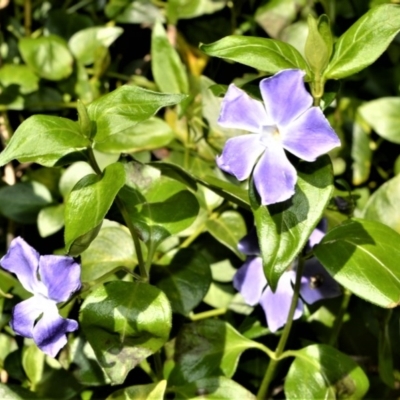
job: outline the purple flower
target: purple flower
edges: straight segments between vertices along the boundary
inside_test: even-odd
[[[240,251],[249,256],[243,266],[239,268],[234,278],[233,282],[234,288],[241,293],[247,304],[254,306],[260,304],[265,313],[268,326],[273,333],[286,324],[293,295],[293,285],[295,281],[296,274],[294,270],[285,271],[279,280],[277,287],[274,293],[268,285],[264,273],[262,263],[262,258],[258,256],[259,252],[258,241],[254,230],[253,230],[240,241],[238,247]],[[339,296],[341,293],[340,287],[319,262],[317,259],[313,258],[305,262],[300,288],[300,296],[307,304],[312,304],[320,300]],[[314,241],[313,245],[317,244],[316,240],[320,241],[323,235],[320,237],[321,230],[316,228],[310,237],[309,242]],[[303,301],[299,299],[294,315],[294,319],[300,318],[303,313]]]
[[[306,161],[314,161],[323,154],[340,145],[339,139],[319,107],[312,107],[313,97],[306,91],[303,80],[305,73],[300,70],[284,70],[269,78],[263,79],[260,83],[260,89],[264,104],[250,97],[242,90],[231,84],[224,98],[218,122],[222,126],[228,128],[242,129],[253,133],[232,138],[227,141],[221,156],[217,158],[217,164],[223,170],[233,175],[240,181],[247,179],[253,171],[255,185],[263,205],[272,204],[286,200],[293,196],[297,179],[296,170],[286,157],[285,150]]]
[[[20,236],[13,240],[7,253],[0,261],[1,266],[6,270],[15,274],[25,289],[34,296],[14,306],[12,313],[11,327],[19,335],[33,339],[37,346],[45,353],[52,357],[56,356],[59,351],[67,342],[66,333],[78,330],[78,324],[75,320],[61,318],[56,304],[68,300],[74,292],[80,288],[80,266],[71,257],[50,255],[40,256],[38,252],[24,241]]]

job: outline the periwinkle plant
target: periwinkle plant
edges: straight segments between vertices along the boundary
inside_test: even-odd
[[[6,230],[9,243],[0,262],[0,306],[3,310],[0,338],[0,393],[9,398],[54,398],[62,394],[71,399],[119,398],[170,399],[214,398],[263,400],[277,395],[288,399],[359,398],[385,393],[395,398],[400,366],[395,344],[398,339],[400,268],[398,189],[398,162],[385,151],[385,141],[400,142],[394,110],[398,110],[395,49],[378,61],[400,29],[400,6],[386,3],[372,8],[347,29],[361,6],[335,11],[324,2],[319,4],[330,15],[309,16],[304,52],[274,37],[279,34],[267,26],[269,38],[233,35],[199,47],[205,54],[249,66],[257,73],[227,82],[214,82],[200,72],[216,72],[184,39],[178,21],[208,15],[198,24],[221,21],[215,11],[230,12],[224,1],[171,1],[165,2],[124,2],[59,4],[24,1],[8,8],[2,30],[0,81],[0,137],[7,144],[0,155],[6,184],[0,186],[0,233]],[[140,62],[134,45],[128,54],[118,53],[123,46],[108,49],[132,20],[139,26],[152,26],[150,56]],[[239,31],[275,14],[279,1],[256,2],[255,18],[232,21]],[[345,81],[377,60],[379,67],[391,65],[384,83],[376,77],[378,67]],[[312,6],[293,1],[297,30]],[[350,199],[353,207],[332,206],[334,198]],[[36,220],[43,240],[37,238],[28,224]],[[138,77],[151,59],[151,74]],[[361,103],[387,90],[388,97]],[[291,14],[285,18],[288,33],[293,27]],[[364,369],[355,361],[366,359],[370,368]],[[47,25],[35,29],[45,15]],[[30,6],[34,7],[33,34]],[[160,21],[167,19],[166,31]]]

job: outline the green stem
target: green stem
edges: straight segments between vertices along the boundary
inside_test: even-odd
[[[288,316],[287,322],[283,330],[282,335],[278,343],[277,347],[275,351],[275,359],[271,359],[268,366],[267,370],[257,394],[257,400],[264,400],[268,394],[271,382],[274,377],[277,366],[278,365],[280,356],[283,354],[291,329],[293,323],[293,319],[296,309],[298,301],[301,281],[303,271],[304,263],[304,259],[300,257],[296,273],[296,279],[295,283],[293,296],[289,311]]]
[[[149,278],[147,270],[145,266],[144,260],[142,252],[139,238],[135,228],[132,223],[129,214],[126,209],[122,201],[118,195],[116,198],[116,203],[130,232],[132,237],[137,257],[140,274],[144,281],[148,281]]]
[[[224,314],[227,312],[227,308],[218,308],[216,309],[211,310],[203,312],[202,312],[195,314],[194,313],[190,313],[189,317],[192,321],[196,321],[213,317],[219,316]]]
[[[332,346],[334,346],[335,345],[342,326],[344,317],[347,310],[352,293],[348,290],[346,288],[339,311],[339,312],[336,316],[328,344]]]
[[[131,234],[133,241],[135,249],[139,267],[141,277],[144,281],[148,281],[149,276],[146,269],[139,239],[138,235],[135,228],[132,223],[128,212],[124,204],[118,194],[115,200],[117,205],[126,224]],[[102,172],[98,165],[96,160],[94,154],[92,147],[88,146],[87,148],[88,156],[90,164],[94,170],[98,175],[102,175]]]
[[[31,0],[24,0],[24,22],[25,36],[28,37],[31,35],[32,17],[32,7]]]
[[[157,351],[153,356],[156,375],[158,380],[159,381],[163,380],[163,365],[162,363],[160,351]]]

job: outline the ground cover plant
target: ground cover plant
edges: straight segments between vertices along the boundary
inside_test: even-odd
[[[0,324],[0,397],[6,399],[322,399],[394,399],[400,396],[400,311],[400,145],[400,6],[396,0],[319,0],[102,0],[61,1],[1,0],[0,5],[0,126],[2,179],[0,183]]]

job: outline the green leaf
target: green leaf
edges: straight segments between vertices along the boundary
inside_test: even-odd
[[[111,153],[130,153],[161,148],[167,145],[174,139],[175,135],[170,126],[160,118],[153,117],[144,121],[143,121],[132,127],[132,129],[128,129],[120,133],[113,134],[102,141],[95,144],[95,148],[100,151]]]
[[[246,233],[246,227],[245,222],[241,214],[235,211],[225,211],[216,218],[208,219],[206,223],[206,227],[209,233],[217,240],[235,253],[242,260],[246,257],[238,250],[237,246],[239,241]]]
[[[189,19],[197,17],[206,14],[211,14],[227,6],[225,0],[168,0],[167,12],[169,23],[174,24],[180,19]]]
[[[81,179],[87,175],[95,173],[91,166],[87,162],[79,161],[74,163],[67,168],[65,170],[59,181],[59,190],[63,197],[66,198],[72,190],[76,183]]]
[[[52,199],[51,194],[46,186],[34,181],[32,182],[26,182],[18,183],[12,186],[5,186],[0,189],[0,210],[1,214],[10,219],[23,224],[35,223],[40,210],[52,203]]]
[[[184,184],[188,187],[195,191],[197,190],[197,186],[196,181],[187,171],[177,165],[169,163],[160,162],[159,160],[155,162],[149,162],[148,165],[159,170],[163,176],[169,177],[180,182]]]
[[[324,210],[330,199],[333,189],[332,180],[333,176],[331,163],[328,156],[323,156],[313,163],[301,162],[298,166],[298,179],[295,190],[295,195],[287,201],[268,206],[260,206],[253,184],[250,185],[250,194],[259,239],[265,274],[271,288],[275,288],[281,275],[291,264],[305,245],[309,237],[321,218]]]
[[[352,181],[354,185],[359,185],[368,180],[371,168],[372,156],[372,150],[370,146],[371,141],[367,131],[366,131],[361,123],[356,119],[353,124],[353,129],[351,155],[353,162],[352,168],[353,172],[353,177]]]
[[[36,345],[32,345],[24,349],[22,360],[22,364],[25,372],[31,384],[31,389],[34,390],[37,383],[41,382],[44,369],[45,355]]]
[[[41,209],[38,215],[37,223],[40,236],[43,238],[47,237],[59,231],[64,225],[64,204],[59,204],[52,206],[46,207]]]
[[[390,308],[397,306],[400,302],[400,270],[399,263],[400,251],[399,247],[400,235],[387,226],[377,222],[360,219],[354,219],[347,221],[331,230],[323,239],[321,243],[314,248],[314,253],[323,265],[338,282],[358,296],[379,306]]]
[[[18,46],[22,57],[28,66],[41,77],[50,80],[57,81],[68,77],[73,72],[73,58],[64,40],[55,35],[44,36],[46,37],[34,38],[20,38]]]
[[[114,384],[123,383],[129,371],[139,364],[144,359],[161,348],[168,339],[171,327],[171,309],[165,294],[155,287],[144,283],[134,283],[118,281],[114,281],[98,287],[87,297],[81,307],[80,319],[81,325],[88,340],[92,347],[101,366]]]
[[[230,379],[221,376],[219,377],[204,378],[196,381],[197,382],[190,383],[184,386],[175,387],[174,391],[177,395],[179,399],[198,400],[204,399],[215,400],[230,400],[234,399],[247,400],[256,400],[256,397],[250,392],[242,386]]]
[[[162,380],[157,383],[152,384],[131,386],[117,391],[108,396],[106,400],[163,400],[166,388],[167,382],[166,380]]]
[[[123,28],[114,26],[114,27],[108,26],[110,27],[90,27],[76,32],[70,39],[68,43],[70,49],[73,54],[82,64],[86,65],[93,64],[95,60],[97,51],[99,47],[103,47],[108,48],[123,32]]]
[[[29,67],[25,65],[6,64],[1,67],[0,72],[0,82],[3,87],[7,87],[13,85],[17,85],[19,93],[24,94],[31,93],[39,89],[39,78]]]
[[[368,102],[359,107],[358,111],[364,120],[383,138],[393,143],[400,144],[400,116],[398,111],[400,108],[400,98],[396,97],[386,97]]]
[[[157,85],[162,92],[171,93],[189,93],[189,84],[187,74],[184,66],[177,52],[170,43],[166,33],[161,23],[157,22],[153,28],[151,43],[151,55],[152,71],[154,79]]]
[[[240,334],[230,325],[222,320],[214,319],[184,325],[176,339],[175,348],[175,355],[174,359],[176,363],[169,377],[169,382],[173,385],[180,385],[197,381],[203,378],[211,377],[222,374],[229,378],[234,374],[241,354],[244,351],[251,348],[260,348],[259,344],[246,338]]]
[[[208,261],[199,253],[191,249],[181,249],[174,257],[169,265],[164,267],[153,267],[152,271],[156,276],[155,285],[161,289],[167,296],[171,304],[173,311],[184,315],[189,314],[201,301],[204,297],[209,289],[212,277],[210,267]]]
[[[77,240],[97,227],[99,228],[107,212],[111,206],[117,194],[125,183],[125,171],[123,165],[119,163],[115,163],[108,166],[104,171],[102,176],[93,175],[89,175],[83,178],[77,183],[68,197],[65,208],[65,242],[66,250],[70,251],[71,247]],[[74,256],[77,255],[74,251]]]
[[[305,61],[301,55],[295,48],[288,44],[277,40],[243,36],[228,36],[218,41],[210,44],[201,44],[199,48],[209,55],[241,63],[262,71],[272,74],[276,73],[284,69],[294,68],[304,70],[310,77],[310,71]]]
[[[393,356],[394,355],[393,348],[391,341],[389,327],[390,316],[392,315],[392,310],[385,310],[386,314],[384,320],[380,322],[378,337],[378,361],[379,375],[382,381],[391,388],[395,387]]]
[[[400,201],[400,175],[397,175],[380,186],[370,197],[364,209],[363,218],[368,220],[380,222],[388,226],[400,234],[400,211],[398,205]]]
[[[174,105],[182,101],[185,97],[184,95],[159,93],[151,91],[132,85],[124,85],[112,92],[96,100],[88,106],[88,112],[90,119],[96,123],[96,131],[95,142],[103,142],[108,136],[120,133],[128,134],[133,129],[134,125],[147,119],[154,115],[160,108]]]
[[[34,399],[38,399],[38,397],[35,393],[30,391],[27,389],[15,384],[6,384],[0,383],[0,398],[6,400],[17,400]]]
[[[108,2],[105,11],[106,15],[110,18],[115,19],[115,21],[119,23],[140,24],[151,26],[157,21],[165,22],[165,18],[161,8],[157,7],[151,0],[137,0],[133,1],[129,0],[112,0]]]
[[[89,144],[88,140],[81,135],[79,127],[77,123],[65,118],[43,115],[33,115],[22,123],[15,132],[6,148],[0,155],[0,167],[15,159],[21,162],[35,162],[42,165],[50,167],[56,165],[59,160],[75,152],[81,151],[86,148]]]
[[[393,39],[400,30],[400,6],[392,4],[385,4],[371,9],[353,24],[335,43],[333,56],[324,74],[325,79],[340,79],[355,74],[373,63],[387,48]]]
[[[369,386],[368,379],[360,366],[348,356],[329,346],[315,344],[306,347],[296,352],[296,357],[290,368],[287,376],[285,380],[284,390],[287,398],[292,400],[297,399],[361,399],[367,393]]]
[[[143,242],[150,242],[159,243],[172,234],[176,234],[188,228],[195,220],[199,211],[199,204],[196,198],[192,193],[188,191],[184,185],[174,180],[161,176],[159,171],[149,166],[142,166],[139,164],[131,163],[126,166],[128,179],[130,183],[130,187],[125,186],[121,193],[121,198],[131,218],[133,224],[141,235]]]
[[[117,267],[122,266],[132,269],[136,264],[136,255],[134,249],[131,235],[126,227],[115,222],[105,220],[96,238],[92,241],[90,245],[81,255],[81,265],[82,263],[81,280],[84,282],[92,282],[111,271]]]

